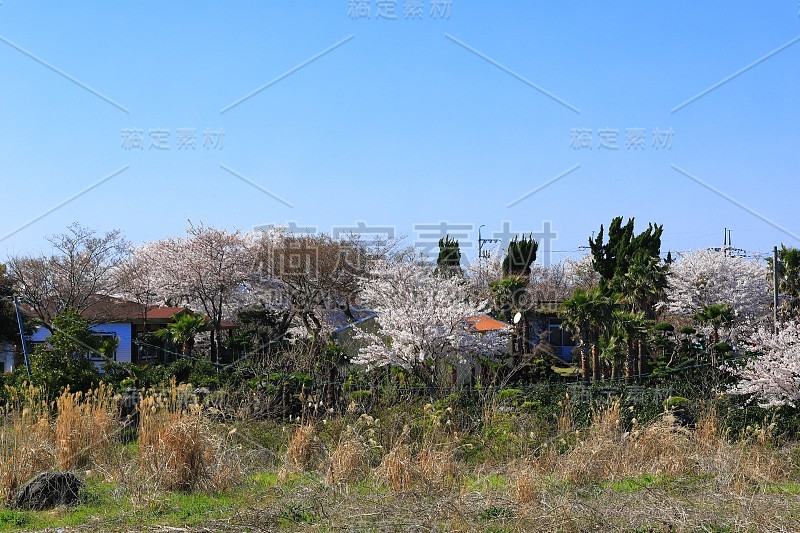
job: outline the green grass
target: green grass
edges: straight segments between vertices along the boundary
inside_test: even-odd
[[[33,513],[10,510],[2,510],[0,513],[0,530],[9,530],[18,527],[29,526],[36,516]]]
[[[796,495],[800,494],[800,482],[794,481],[787,481],[780,483],[773,483],[765,484],[762,488],[762,492],[765,494],[777,494]]]
[[[497,491],[505,489],[508,484],[508,480],[503,476],[499,474],[492,474],[487,476],[480,476],[466,479],[465,483],[467,490],[476,491],[488,490]]]
[[[645,474],[640,476],[605,482],[600,484],[600,488],[619,494],[632,494],[647,489],[657,489],[662,490],[673,496],[678,496],[688,494],[702,490],[714,476],[709,474],[701,474],[685,477],[675,477],[658,474]]]
[[[135,508],[129,496],[121,493],[117,484],[90,480],[82,496],[82,502],[74,507],[37,512],[31,511],[0,510],[0,531],[33,530],[84,525],[101,525],[105,528],[123,528],[156,525],[191,526],[227,517],[239,506],[251,504],[253,499],[278,485],[277,475],[271,471],[253,475],[247,483],[239,488],[220,493],[186,493],[174,492],[161,495],[153,502]],[[310,476],[297,476],[295,480],[289,479],[289,485],[310,481]]]
[[[513,510],[507,508],[494,506],[491,506],[478,513],[478,517],[483,520],[492,520],[508,518],[512,518],[516,515]]]
[[[260,472],[252,475],[250,479],[255,485],[264,489],[271,488],[277,486],[279,482],[277,472]]]
[[[628,478],[608,483],[607,485],[613,492],[622,494],[638,492],[646,488],[661,484],[666,479],[660,476],[645,474],[644,475],[632,478]]]

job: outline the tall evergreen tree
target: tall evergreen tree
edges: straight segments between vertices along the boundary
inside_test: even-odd
[[[504,258],[502,266],[503,276],[506,277],[514,275],[529,279],[531,271],[531,264],[536,260],[538,248],[538,242],[533,239],[532,234],[528,236],[523,235],[521,240],[516,237],[509,243],[506,257]]]
[[[607,242],[604,242],[604,228],[602,224],[596,238],[589,240],[594,269],[600,274],[599,288],[603,294],[626,304],[630,313],[643,313],[645,318],[654,319],[656,315],[655,306],[664,296],[667,285],[667,273],[670,266],[661,261],[660,256],[662,225],[650,223],[647,229],[637,235],[634,231],[634,219],[630,218],[623,226],[623,217],[615,217],[608,228]],[[647,371],[645,342],[640,336],[637,340],[637,372],[640,376]],[[630,367],[632,361],[630,356],[627,362]],[[626,370],[630,374],[632,369]]]
[[[450,238],[447,234],[444,238],[439,240],[439,252],[437,262],[436,273],[446,275],[462,274],[460,245],[457,239]]]
[[[632,263],[645,263],[650,262],[652,258],[660,258],[661,237],[664,226],[650,223],[646,230],[638,235],[634,235],[634,219],[630,218],[626,224],[622,225],[622,217],[614,217],[608,229],[608,241],[604,243],[604,228],[602,224],[596,239],[588,239],[593,259],[593,267],[601,276],[600,285],[606,294],[616,292],[617,286],[629,271]]]

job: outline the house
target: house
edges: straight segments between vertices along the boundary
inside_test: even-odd
[[[11,372],[14,370],[15,354],[15,348],[13,344],[8,344],[0,343],[0,364],[2,364],[2,372]]]
[[[485,314],[484,314],[468,319],[470,326],[470,330],[477,333],[485,333],[493,331],[500,332],[509,332],[513,329],[512,325],[493,318]]]
[[[334,328],[331,334],[331,339],[337,344],[343,348],[348,359],[352,359],[357,355],[359,348],[359,343],[355,336],[354,331],[356,328],[371,332],[376,332],[379,327],[375,319],[378,315],[373,311],[350,306],[346,309],[336,309],[329,311],[326,317],[327,323]]]
[[[535,345],[543,342],[547,343],[550,352],[556,357],[566,363],[571,363],[576,345],[573,333],[563,327],[563,321],[559,313],[562,301],[541,301],[529,322],[529,337]]]
[[[98,295],[94,302],[80,314],[82,318],[92,324],[91,328],[98,336],[118,339],[118,345],[113,356],[114,360],[122,363],[151,364],[162,360],[163,350],[156,346],[141,346],[136,343],[137,338],[146,333],[151,333],[163,328],[175,317],[190,311],[187,307],[165,306],[148,306],[120,298]],[[44,342],[50,335],[50,331],[44,327],[39,327],[30,338],[32,345]],[[86,355],[99,366],[105,359],[96,354]],[[236,328],[232,323],[222,322],[222,330],[230,330]],[[31,316],[30,312],[23,309],[23,313]]]

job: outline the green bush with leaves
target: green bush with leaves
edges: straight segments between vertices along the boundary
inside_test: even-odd
[[[72,391],[87,391],[99,382],[101,377],[94,363],[89,359],[90,355],[108,358],[116,348],[118,340],[104,339],[91,330],[88,322],[80,317],[77,311],[69,309],[53,320],[52,333],[45,342],[35,348],[31,357],[31,375],[30,380],[33,384],[44,388],[50,397],[54,398],[68,385]],[[26,370],[22,367],[15,371],[20,374],[24,374]]]

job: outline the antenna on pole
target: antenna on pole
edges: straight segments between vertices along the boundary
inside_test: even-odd
[[[494,243],[501,242],[501,239],[497,238],[489,238],[485,239],[481,237],[481,228],[485,226],[485,223],[479,227],[478,245],[479,251],[479,261],[482,259],[487,259],[490,257],[489,252],[483,252],[482,249],[484,243]]]
[[[709,248],[709,250],[716,251],[721,251],[725,257],[747,257],[747,251],[740,248],[734,248],[732,245],[732,229],[725,227],[724,232],[723,246],[720,248]]]

